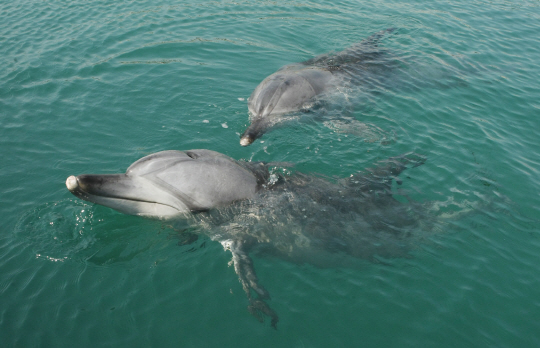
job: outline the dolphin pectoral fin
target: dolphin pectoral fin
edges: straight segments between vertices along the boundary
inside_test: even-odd
[[[249,256],[242,248],[242,242],[232,242],[230,248],[233,255],[233,261],[235,270],[244,289],[249,298],[251,298],[251,289],[253,289],[260,299],[269,299],[270,297],[268,292],[259,282],[255,272],[252,259]]]
[[[228,241],[225,247],[230,250],[233,256],[232,261],[236,272],[249,301],[248,309],[252,315],[256,317],[260,322],[264,322],[264,315],[271,317],[271,326],[276,329],[279,319],[276,312],[270,308],[268,304],[263,300],[270,299],[270,296],[268,292],[259,282],[255,272],[252,259],[249,256],[245,251],[241,241]],[[257,294],[257,298],[253,298],[251,289]]]
[[[269,307],[267,303],[261,300],[257,299],[251,299],[248,308],[251,314],[257,318],[260,322],[264,322],[264,318],[262,314],[271,317],[271,326],[277,330],[277,324],[279,320],[276,312]]]

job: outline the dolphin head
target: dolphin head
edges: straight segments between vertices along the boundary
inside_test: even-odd
[[[240,145],[245,146],[250,145],[253,141],[261,136],[265,131],[281,121],[281,116],[290,113],[301,110],[312,101],[314,97],[318,95],[324,91],[328,82],[332,76],[331,72],[322,69],[295,64],[283,68],[263,80],[254,90],[248,100],[248,109],[252,119],[252,123],[241,136]]]
[[[253,198],[257,192],[265,178],[263,170],[255,170],[220,153],[208,150],[177,151],[171,150],[156,153],[142,158],[131,165],[124,174],[90,175],[69,176],[65,183],[70,192],[81,199],[112,208],[126,214],[158,218],[168,218],[194,211],[201,211],[230,204],[236,201]]]

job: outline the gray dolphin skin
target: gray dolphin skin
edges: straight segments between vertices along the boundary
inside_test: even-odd
[[[200,232],[232,253],[232,263],[249,301],[248,310],[261,322],[269,316],[272,327],[277,328],[278,315],[267,303],[270,299],[269,293],[258,280],[250,254],[277,257],[293,262],[308,263],[323,267],[333,264],[331,260],[366,259],[376,262],[379,257],[402,257],[407,255],[411,247],[418,242],[414,236],[421,230],[431,230],[437,228],[420,204],[408,199],[404,203],[395,198],[396,194],[392,187],[393,182],[401,183],[398,177],[403,170],[423,164],[426,158],[412,153],[390,158],[377,163],[374,167],[338,180],[295,172],[268,164],[237,161],[217,152],[207,150],[165,151],[144,157],[129,167],[125,174],[70,176],[65,183],[69,191],[79,198],[115,209],[123,213],[165,219],[178,218],[177,222],[188,223],[198,228],[183,232],[192,242]]]
[[[264,179],[254,168],[246,168],[249,164],[236,161],[222,154],[208,150],[176,151],[172,150],[157,153],[147,156],[133,163],[124,174],[102,175],[87,175],[71,176],[66,180],[66,185],[70,192],[81,199],[109,207],[126,214],[158,218],[171,218],[188,212],[205,210],[229,204],[235,201],[253,198]]]
[[[248,100],[248,107],[251,123],[241,136],[240,142],[241,146],[248,146],[256,139],[260,137],[274,126],[288,119],[285,115],[308,109],[318,97],[342,84],[346,78],[351,72],[350,67],[370,63],[380,55],[380,51],[376,49],[379,40],[385,33],[392,32],[396,28],[391,28],[379,32],[343,51],[333,54],[325,54],[304,62],[287,65],[264,79],[254,90]]]

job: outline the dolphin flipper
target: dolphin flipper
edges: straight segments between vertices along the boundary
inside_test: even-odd
[[[270,317],[271,317],[271,326],[277,330],[277,324],[279,320],[277,313],[273,310],[262,300],[250,298],[250,304],[248,307],[248,309],[252,315],[256,317],[260,322],[264,322],[264,318],[261,313]]]
[[[255,272],[252,260],[246,252],[244,244],[242,241],[228,241],[222,243],[226,249],[230,250],[233,256],[232,261],[234,265],[234,269],[237,274],[250,303],[248,309],[252,315],[256,317],[260,322],[264,321],[264,315],[271,317],[271,326],[276,329],[279,319],[276,312],[268,306],[268,304],[263,300],[270,299],[269,293],[259,282]],[[253,298],[251,290],[252,290],[257,294],[257,298]]]

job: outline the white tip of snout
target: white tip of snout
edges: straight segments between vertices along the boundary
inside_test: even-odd
[[[240,139],[240,145],[243,146],[247,146],[251,144],[252,142],[250,138],[248,137],[244,137]]]
[[[68,189],[68,190],[72,191],[78,188],[78,182],[76,177],[72,175],[73,176],[69,176],[66,181],[66,185]]]

